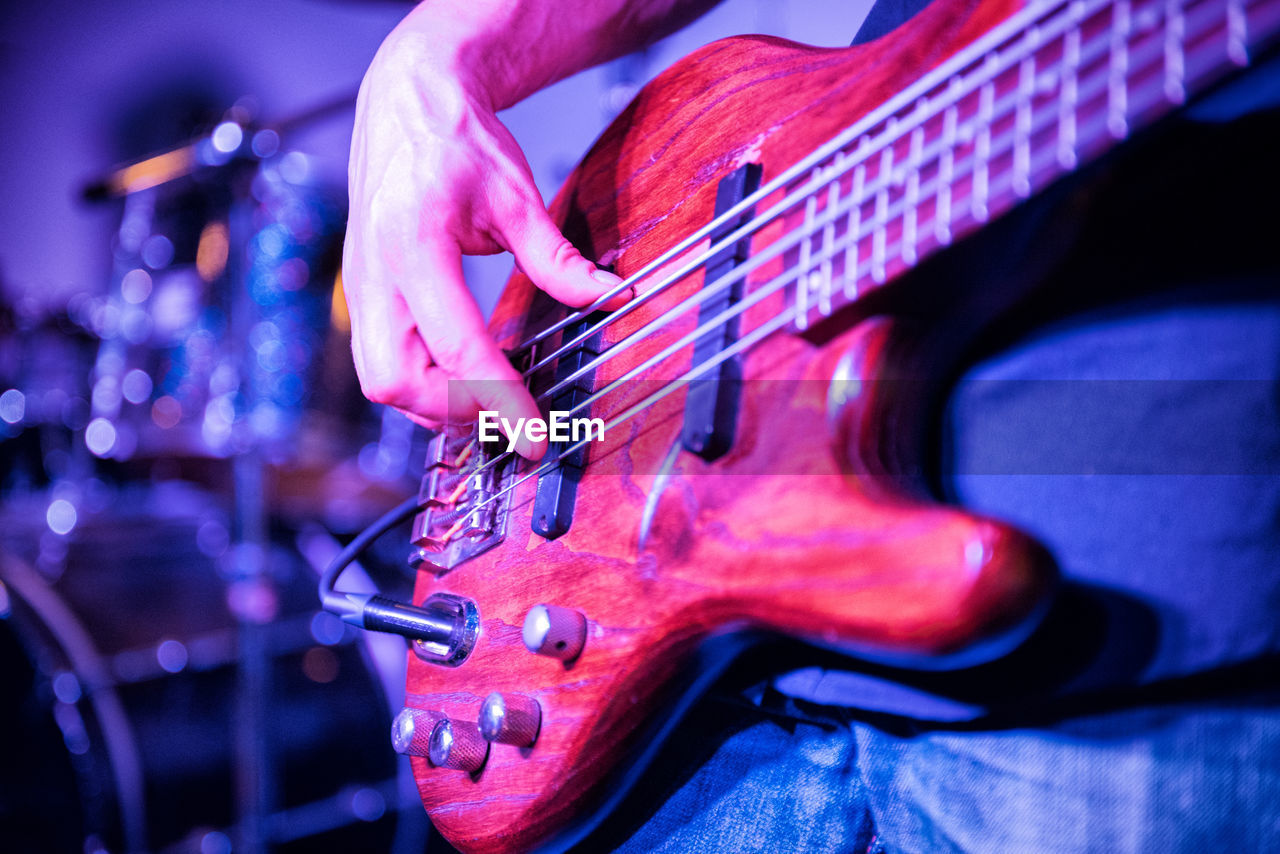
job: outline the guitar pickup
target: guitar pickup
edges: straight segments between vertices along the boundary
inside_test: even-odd
[[[736,356],[722,362],[701,377],[691,380],[687,389],[682,438],[682,446],[709,461],[719,458],[731,448],[736,431],[742,376],[740,359]],[[762,176],[762,167],[758,164],[746,164],[722,179],[717,188],[715,216],[721,215],[759,188]],[[739,338],[740,315],[735,315],[726,322],[709,330],[694,342],[692,365],[697,366],[715,358]],[[705,266],[703,289],[713,284],[749,258],[750,239],[745,237],[714,255]],[[699,307],[698,320],[699,327],[731,308],[742,299],[745,282],[741,279],[705,298]],[[713,232],[710,239],[715,244],[752,219],[754,209],[749,209]]]
[[[511,465],[494,462],[495,454],[485,451],[476,434],[455,438],[440,433],[429,442],[426,467],[419,494],[419,502],[423,509],[414,517],[410,538],[414,551],[410,557],[411,565],[442,575],[469,559],[495,546],[505,538],[509,495],[507,489]]]
[[[542,465],[555,464],[539,477],[532,515],[531,528],[534,533],[549,539],[555,539],[567,532],[572,524],[577,490],[586,462],[586,446],[565,454],[574,443],[571,439],[565,442],[552,442]],[[597,333],[558,358],[553,384],[557,384],[572,375],[600,353],[601,334]],[[571,412],[591,396],[594,371],[589,371],[576,379],[571,385],[555,396],[550,405],[551,411]],[[564,328],[561,341],[571,341],[604,317],[604,313],[598,312]],[[575,418],[589,417],[589,406],[573,413]]]

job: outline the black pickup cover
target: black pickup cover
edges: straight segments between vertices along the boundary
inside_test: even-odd
[[[581,448],[566,456],[562,456],[563,450],[573,444],[572,440],[565,443],[552,442],[541,464],[559,462],[539,477],[532,515],[531,528],[534,533],[549,539],[555,539],[568,531],[572,522],[577,490],[585,464],[586,448]],[[601,335],[597,333],[569,352],[560,357],[555,368],[553,383],[558,383],[575,372],[598,354]],[[591,394],[593,370],[580,377],[553,399],[549,410],[570,412]],[[562,333],[562,341],[571,341],[603,317],[604,313],[595,313],[565,328]],[[589,406],[571,415],[574,419],[589,417]]]
[[[691,381],[687,392],[682,439],[684,448],[708,460],[714,460],[729,451],[735,435],[741,384],[741,360],[736,356],[722,362],[699,378]],[[717,188],[715,215],[719,216],[756,190],[760,184],[763,169],[757,164],[746,164],[721,180]],[[740,315],[712,329],[694,341],[692,365],[697,366],[714,357],[738,339]],[[704,289],[748,258],[751,240],[744,238],[713,256],[705,267]],[[699,308],[698,325],[702,325],[739,302],[743,293],[744,281],[738,281],[705,300]],[[712,242],[718,242],[751,219],[754,209],[749,209],[712,233]]]

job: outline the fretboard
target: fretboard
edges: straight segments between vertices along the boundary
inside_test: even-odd
[[[787,283],[793,295],[788,314],[801,329],[1001,214],[1061,176],[1075,170],[1251,60],[1280,31],[1280,0],[1052,0],[1029,6],[819,150],[781,192],[794,201],[782,214],[789,227],[764,253],[784,259],[785,271],[768,288]]]
[[[694,363],[651,394],[610,418],[607,429],[614,427],[786,327],[806,327],[897,276],[1178,107],[1246,64],[1280,35],[1280,0],[1046,0],[1031,4],[709,223],[637,270],[621,287],[654,277],[638,300],[578,333],[570,331],[552,353],[539,352],[540,343],[585,318],[589,308],[572,314],[526,340],[516,352],[533,354],[528,377],[687,276],[702,270],[716,254],[780,221],[767,243],[753,241],[750,257],[590,359],[542,395],[552,395],[745,278],[753,283],[740,300],[628,369],[581,403],[583,409],[680,353],[694,341],[780,292],[789,295],[780,311],[748,327],[728,346]],[[752,210],[749,220],[708,247],[705,240]]]

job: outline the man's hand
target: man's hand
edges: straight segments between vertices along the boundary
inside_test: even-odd
[[[351,313],[355,365],[366,395],[433,424],[472,421],[480,409],[495,410],[511,418],[539,417],[538,408],[516,372],[488,334],[480,312],[462,277],[461,255],[510,251],[535,284],[553,297],[571,306],[586,306],[621,281],[580,256],[549,219],[522,152],[480,92],[470,91],[454,74],[431,73],[430,57],[419,54],[420,39],[385,44],[365,79],[357,109],[350,177],[351,213],[344,252],[343,275]],[[523,456],[540,459],[547,445],[522,439],[517,449]],[[627,301],[624,294],[605,307],[613,308]]]
[[[538,0],[438,0],[417,6],[382,45],[363,82],[358,100],[349,175],[350,209],[342,276],[351,317],[355,365],[365,394],[431,426],[474,420],[479,410],[494,410],[511,420],[541,415],[532,397],[489,334],[462,276],[461,255],[510,251],[534,284],[556,299],[575,307],[590,304],[621,281],[582,257],[550,221],[523,154],[495,113],[557,79],[639,47],[685,22],[711,4],[708,0],[601,0],[588,4]],[[516,450],[528,458],[540,459],[547,446],[521,437]],[[625,303],[631,294],[620,294],[603,307],[613,309]]]

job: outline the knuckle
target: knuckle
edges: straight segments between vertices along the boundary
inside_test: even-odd
[[[451,375],[458,375],[473,359],[471,352],[474,348],[468,346],[466,341],[455,339],[436,339],[428,342],[428,348],[431,354],[432,361]]]
[[[369,364],[367,359],[362,367],[358,359],[357,364],[357,374],[362,394],[371,402],[399,407],[407,406],[412,399],[412,391],[399,371],[382,363]]]
[[[375,403],[402,407],[404,398],[404,390],[400,383],[381,381],[383,380],[362,378],[360,383],[362,392],[366,398]]]
[[[565,269],[576,263],[581,257],[580,253],[561,235],[556,233],[557,242],[551,254],[553,264],[558,268]]]

